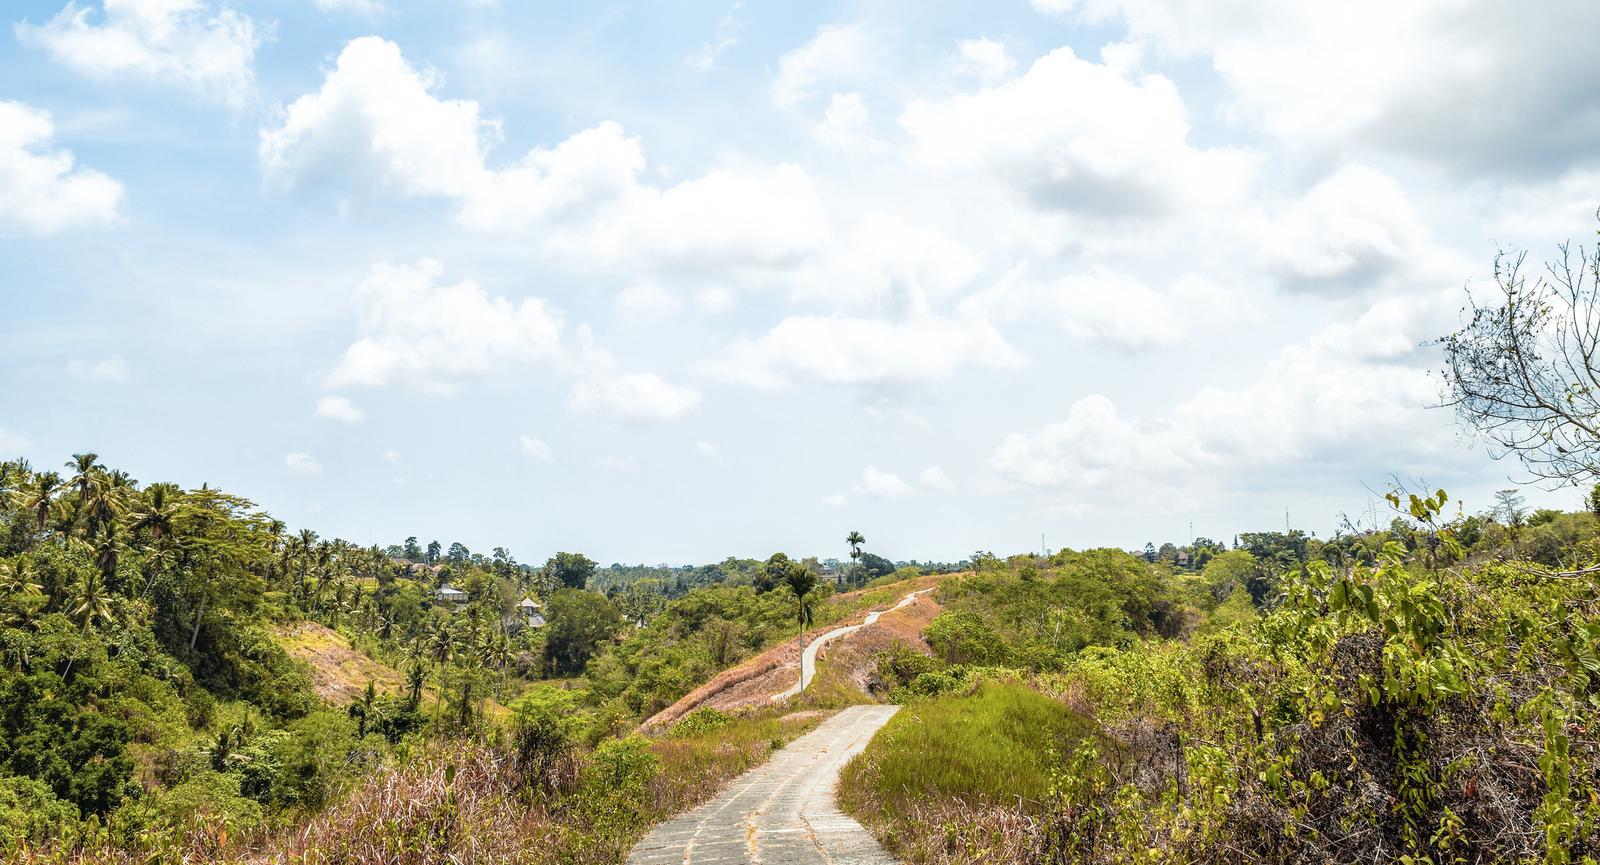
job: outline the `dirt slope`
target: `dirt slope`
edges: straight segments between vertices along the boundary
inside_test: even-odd
[[[766,705],[772,696],[793,685],[799,674],[801,647],[799,641],[787,641],[724,671],[642,724],[644,730],[662,729],[697,708],[708,707],[724,711]],[[819,659],[829,660],[830,675],[836,675],[842,666],[864,692],[878,652],[899,638],[924,649],[921,630],[941,609],[928,592],[901,609],[883,615],[876,623],[828,646]],[[895,584],[896,592],[890,602],[877,605],[876,609],[887,609],[909,592],[938,585],[946,575],[932,575]],[[805,633],[806,643],[839,625],[862,621],[868,611],[864,609],[844,622],[836,622]],[[850,604],[871,589],[837,595],[829,602]]]
[[[333,706],[343,706],[361,697],[369,680],[374,681],[379,693],[400,693],[405,686],[401,673],[353,649],[342,635],[318,623],[302,622],[279,630],[278,641],[292,658],[307,665],[311,676],[313,689],[318,697]]]

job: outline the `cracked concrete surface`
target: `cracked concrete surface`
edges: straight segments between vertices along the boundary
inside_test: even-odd
[[[897,862],[856,821],[838,810],[833,795],[842,768],[898,710],[897,706],[870,705],[847,708],[776,754],[770,762],[736,779],[720,797],[660,825],[635,847],[628,860],[629,865],[737,865],[744,862],[777,865],[893,865]]]

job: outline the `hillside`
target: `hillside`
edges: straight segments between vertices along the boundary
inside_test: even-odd
[[[348,705],[362,698],[368,682],[374,683],[379,692],[386,695],[398,695],[405,689],[404,677],[396,670],[352,648],[348,639],[337,632],[319,623],[302,621],[276,630],[276,639],[292,659],[306,667],[313,692],[320,700],[331,705]]]
[[[644,730],[661,730],[698,708],[706,707],[724,712],[764,706],[776,695],[795,685],[799,672],[801,647],[838,625],[860,621],[868,608],[887,608],[894,602],[882,600],[887,591],[897,599],[917,591],[937,587],[948,575],[939,575],[907,580],[878,589],[855,591],[834,596],[829,603],[839,609],[853,611],[822,627],[814,627],[792,642],[788,640],[722,672],[641,724]],[[827,649],[821,657],[828,661],[830,679],[842,677],[863,694],[873,691],[873,665],[877,650],[897,639],[924,646],[919,631],[939,612],[938,603],[923,594],[911,606],[886,613],[879,620]]]

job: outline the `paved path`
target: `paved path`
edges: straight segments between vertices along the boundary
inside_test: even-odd
[[[869,613],[861,624],[841,627],[822,634],[805,647],[802,654],[801,677],[796,684],[771,698],[774,702],[784,700],[794,696],[807,687],[815,676],[817,656],[820,649],[830,642],[854,632],[862,627],[873,624],[885,613],[905,607],[914,601],[918,595],[931,591],[932,587],[909,593],[889,610]]]
[[[661,825],[634,848],[627,865],[797,865],[895,865],[896,860],[883,850],[858,822],[838,810],[833,797],[840,770],[849,759],[864,749],[874,733],[898,710],[898,706],[870,705],[847,708],[775,755],[770,762],[739,777],[719,798]]]

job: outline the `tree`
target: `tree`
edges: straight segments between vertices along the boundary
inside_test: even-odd
[[[405,539],[403,550],[403,555],[406,560],[414,563],[421,562],[423,558],[423,552],[418,540],[415,536],[410,536]]]
[[[558,552],[555,556],[549,559],[543,567],[543,573],[548,579],[549,584],[571,589],[584,589],[596,571],[597,563],[578,553]]]
[[[1493,458],[1515,455],[1529,473],[1539,478],[1575,484],[1600,477],[1600,249],[1559,244],[1560,255],[1530,284],[1523,270],[1527,252],[1502,250],[1495,255],[1492,297],[1482,305],[1468,290],[1470,317],[1464,327],[1438,340],[1445,353],[1445,404],[1487,439]]]
[[[861,547],[866,541],[865,537],[858,531],[852,530],[847,536],[846,541],[850,548],[850,556],[852,560],[852,579],[855,580],[859,575],[859,559],[862,554]]]
[[[860,561],[861,568],[866,579],[876,579],[894,573],[895,569],[893,562],[881,556],[863,551]]]
[[[1506,489],[1495,492],[1495,499],[1496,503],[1492,510],[1492,514],[1497,521],[1509,528],[1520,528],[1524,523],[1526,514],[1525,499],[1516,489]]]
[[[809,569],[789,559],[786,554],[779,552],[770,556],[765,565],[766,572],[779,583],[788,587],[795,597],[797,606],[796,611],[798,627],[797,640],[803,653],[804,647],[804,630],[812,622],[812,607],[809,601],[810,593],[815,589],[817,581],[816,575]],[[801,685],[804,685],[804,665],[801,664]]]
[[[621,617],[610,601],[600,594],[572,588],[557,590],[546,603],[548,624],[545,630],[547,662],[553,674],[563,676],[580,675],[602,645],[614,637],[621,625]]]
[[[437,563],[440,558],[442,547],[439,541],[433,540],[428,545],[426,549],[425,562],[430,565]]]

